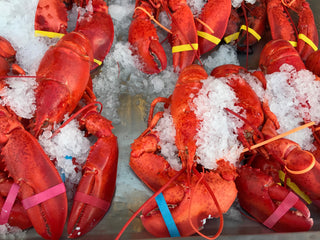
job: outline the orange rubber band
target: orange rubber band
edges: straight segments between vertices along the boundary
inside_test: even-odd
[[[260,147],[274,141],[285,137],[293,133],[298,131],[309,127],[315,125],[315,122],[310,122],[308,123],[303,125],[288,131],[284,133],[278,135],[274,137],[260,143],[254,145],[249,148],[245,148],[242,152],[243,153]]]
[[[316,160],[313,154],[309,152],[306,151],[306,153],[310,154],[312,157],[312,161],[310,165],[306,168],[302,170],[297,171],[291,170],[285,166],[285,168],[289,173],[297,175],[303,174],[308,172],[309,171],[315,166]]]

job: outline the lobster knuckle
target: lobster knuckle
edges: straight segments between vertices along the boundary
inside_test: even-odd
[[[144,153],[146,152],[153,153],[157,151],[158,149],[158,144],[159,140],[157,136],[154,134],[148,134],[148,135],[140,137],[137,139],[133,141],[135,142],[131,144],[131,149],[132,151],[130,156],[135,158],[140,156]]]

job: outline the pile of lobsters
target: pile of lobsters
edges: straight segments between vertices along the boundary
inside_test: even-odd
[[[320,55],[318,49],[318,32],[312,11],[307,0],[259,0],[253,1],[207,0],[200,13],[194,13],[186,0],[137,0],[128,33],[128,39],[132,52],[140,61],[139,70],[147,74],[157,74],[167,68],[167,54],[157,35],[158,25],[168,31],[168,40],[172,48],[172,62],[174,70],[179,76],[172,94],[167,98],[158,96],[151,104],[146,130],[131,144],[130,165],[136,176],[155,192],[131,217],[115,238],[119,239],[132,220],[141,212],[141,221],[146,230],[156,237],[187,236],[197,233],[203,237],[208,238],[200,232],[207,218],[220,218],[219,229],[209,238],[213,239],[220,235],[223,229],[223,216],[237,199],[241,207],[249,215],[268,228],[278,232],[308,231],[313,227],[313,221],[307,203],[320,207],[320,153],[319,122],[315,122],[307,113],[300,125],[288,132],[279,134],[280,125],[276,115],[271,110],[267,100],[260,98],[248,80],[249,76],[264,90],[269,89],[266,75],[280,72],[284,64],[292,66],[295,71],[312,71],[315,83],[320,78]],[[102,0],[83,0],[67,1],[39,0],[35,18],[35,32],[42,36],[55,36],[60,38],[56,45],[50,47],[43,57],[36,73],[37,86],[35,90],[36,110],[32,119],[28,120],[16,115],[10,107],[0,105],[0,123],[1,148],[0,171],[0,225],[7,224],[25,229],[33,226],[40,236],[47,239],[59,239],[62,235],[68,213],[66,188],[57,170],[38,142],[39,136],[49,129],[54,136],[73,119],[77,119],[80,128],[95,139],[86,162],[82,167],[82,177],[78,185],[69,216],[67,229],[69,238],[80,237],[94,228],[109,210],[115,192],[118,160],[118,145],[111,121],[101,115],[102,104],[98,102],[94,93],[90,74],[101,66],[112,45],[114,36],[113,24],[106,2]],[[206,84],[213,79],[218,79],[230,89],[231,107],[223,107],[223,111],[236,123],[232,133],[242,147],[233,163],[225,156],[211,159],[215,164],[204,165],[199,142],[199,133],[205,122],[198,113],[195,101]],[[249,54],[255,46],[270,31],[272,39],[268,39],[260,55],[259,70],[250,70],[244,67],[230,64],[214,68],[209,76],[201,61],[202,56],[210,54],[219,44],[231,44],[240,52]],[[16,52],[8,40],[0,37],[0,79],[27,75],[15,60]],[[173,165],[162,151],[164,148],[160,124],[165,119],[169,119],[173,140],[177,164]],[[311,129],[314,148],[308,151],[295,142],[285,137],[292,133],[307,128]],[[67,33],[67,12],[74,4],[86,10],[84,14],[80,12],[75,30]],[[171,29],[162,26],[158,16],[164,12],[171,21]],[[306,109],[311,108],[310,103],[304,99],[297,99]],[[158,103],[164,103],[164,110],[154,113]],[[292,79],[285,79],[289,85],[295,86]],[[54,129],[55,123],[62,123],[60,128]],[[6,81],[1,81],[1,88],[6,87]],[[72,115],[68,120],[64,118],[66,114]]]

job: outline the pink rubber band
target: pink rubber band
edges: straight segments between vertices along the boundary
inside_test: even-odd
[[[20,188],[19,184],[13,183],[8,194],[5,202],[2,208],[0,215],[0,225],[2,225],[8,223],[9,217],[13,206]]]
[[[271,228],[277,223],[284,214],[286,214],[289,209],[290,211],[290,208],[294,206],[294,205],[298,200],[299,199],[298,196],[291,192],[289,192],[289,193],[286,197],[273,213],[266,219],[263,223],[266,227]]]
[[[65,192],[66,192],[65,186],[63,182],[59,184],[44,191],[32,196],[25,199],[21,201],[23,205],[23,206],[26,210],[43,202],[50,199],[55,197]]]
[[[74,198],[75,201],[77,201],[85,203],[95,207],[97,207],[106,211],[109,209],[110,203],[106,201],[87,194],[81,192],[77,192]]]

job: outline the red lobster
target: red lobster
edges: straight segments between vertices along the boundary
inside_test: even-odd
[[[91,88],[90,70],[94,68],[93,57],[102,61],[111,46],[113,38],[113,27],[111,18],[107,11],[107,6],[103,0],[92,0],[93,11],[85,14],[83,19],[79,21],[75,31],[64,35],[56,45],[48,50],[40,63],[37,73],[38,86],[35,91],[36,99],[36,111],[33,121],[30,125],[30,130],[35,136],[39,136],[43,128],[63,121],[65,114],[71,114],[79,105],[79,101],[84,97],[87,102],[94,102],[95,98]],[[70,238],[79,237],[92,229],[103,217],[110,207],[115,188],[118,154],[117,138],[113,135],[111,122],[99,114],[95,107],[91,107],[79,116],[79,124],[90,134],[97,136],[97,142],[92,146],[86,163],[83,167],[83,176],[79,183],[73,206],[70,215],[68,223],[68,233]],[[47,7],[41,8],[47,1],[39,1],[36,22],[44,17],[46,24],[50,19],[43,12]],[[59,10],[65,10],[64,6],[57,6],[57,1],[50,1],[49,6]],[[41,29],[47,30],[48,26],[44,25]],[[50,25],[49,30],[53,30]]]
[[[105,48],[110,49],[113,37],[113,24],[109,25],[111,20],[107,12],[107,7],[104,1],[95,0],[91,2],[94,11],[87,13],[77,26],[77,31],[65,34],[55,46],[51,47],[45,54],[39,65],[36,78],[38,85],[35,91],[36,103],[36,109],[34,117],[28,127],[33,135],[37,137],[41,134],[44,128],[63,121],[65,115],[70,114],[81,106],[80,101],[83,97],[88,105],[77,115],[81,127],[85,129],[87,133],[96,136],[97,140],[91,148],[87,161],[83,167],[83,175],[78,186],[68,224],[68,233],[70,238],[78,237],[90,231],[103,217],[109,208],[114,194],[117,168],[118,152],[117,138],[113,135],[111,122],[100,115],[96,108],[91,102],[95,102],[95,97],[92,91],[92,85],[90,77],[90,70],[94,68],[94,57],[98,59],[102,51],[105,57]],[[43,216],[47,222],[57,226],[57,229],[48,229],[54,238],[60,238],[67,215],[67,206],[60,207],[56,204],[48,202],[54,212]],[[39,1],[36,21],[44,24],[50,22],[51,10],[65,10],[64,5],[59,5],[57,1]],[[39,160],[37,171],[46,172],[41,166],[41,160]],[[33,214],[31,218],[36,219],[40,218],[38,214]],[[36,229],[43,225],[32,222]],[[34,177],[45,178],[40,174],[34,174]],[[51,236],[40,233],[44,238],[50,238]],[[12,173],[13,177],[19,177],[19,174]],[[38,184],[43,181],[32,179]],[[57,218],[64,214],[64,219]],[[111,38],[103,39],[111,34]],[[100,43],[103,43],[102,49],[100,49]],[[60,182],[63,181],[57,173]],[[17,144],[23,146],[23,142]],[[99,25],[95,22],[99,20]],[[51,30],[51,24],[50,28],[45,30]],[[36,171],[26,170],[29,172]]]
[[[222,214],[228,210],[235,199],[237,193],[234,182],[236,174],[234,166],[222,160],[218,161],[218,168],[215,170],[205,170],[200,173],[196,161],[196,146],[194,137],[197,133],[197,129],[200,123],[190,105],[193,99],[201,88],[202,84],[201,80],[205,80],[208,76],[204,69],[198,65],[190,65],[181,72],[172,95],[169,99],[159,98],[155,99],[152,105],[149,116],[148,127],[132,144],[132,150],[130,158],[130,166],[141,180],[154,191],[156,191],[155,195],[162,191],[167,204],[170,205],[170,210],[178,230],[182,236],[187,236],[197,232],[200,234],[198,230],[203,224],[202,219],[220,216],[220,228],[215,237],[221,233],[223,223]],[[178,149],[180,159],[182,163],[182,168],[179,172],[172,168],[163,156],[159,155],[159,137],[157,132],[153,129],[162,116],[162,112],[157,113],[153,118],[153,108],[159,102],[165,102],[171,113],[176,131],[175,144]],[[169,236],[169,233],[153,198],[152,198],[136,212],[139,212],[142,208],[142,214],[141,219],[144,226],[150,233],[158,237],[162,237]],[[122,233],[120,231],[118,238]]]
[[[233,88],[238,98],[236,105],[242,106],[246,111],[245,125],[240,130],[238,134],[240,141],[247,146],[254,143],[260,136],[264,139],[268,139],[277,135],[275,131],[271,131],[274,126],[272,121],[276,121],[275,117],[270,111],[266,104],[262,104],[255,93],[242,77],[238,76],[239,71],[246,72],[243,68],[231,65],[224,65],[213,70],[211,74],[216,77],[221,77],[230,76],[228,84]],[[238,171],[239,175],[236,180],[240,205],[259,221],[263,222],[276,210],[277,206],[273,201],[282,202],[290,191],[283,187],[277,186],[270,176],[261,172],[252,169],[248,167],[241,167]],[[299,166],[302,168],[307,167],[312,159],[312,154],[301,150],[297,144],[285,139],[281,139],[265,145],[263,153],[279,159],[285,159],[288,168],[297,165],[297,161],[304,157],[307,166]],[[300,211],[285,213],[283,218],[279,219],[272,225],[266,225],[276,231],[304,231],[309,230],[312,226],[314,222],[310,218],[310,213],[302,201],[298,201],[296,206]],[[263,75],[258,71],[253,74],[265,85]],[[262,137],[257,130],[262,126]],[[300,226],[292,229],[292,222],[294,226],[298,225]],[[237,115],[242,112],[232,114]]]
[[[1,142],[0,178],[1,190],[0,206],[2,210],[0,216],[0,224],[8,223],[24,229],[34,226],[35,230],[44,238],[51,239],[58,239],[62,234],[67,215],[67,199],[63,183],[58,172],[49,158],[45,153],[35,137],[25,130],[15,114],[9,109],[0,106],[1,128],[0,126]],[[6,76],[10,71],[10,65],[13,64],[12,69],[14,73],[19,73],[24,74],[23,70],[13,62],[15,58],[15,51],[9,42],[1,36],[0,41],[0,66],[2,77]],[[57,194],[41,201],[36,204],[31,203],[30,199],[39,198],[42,193],[47,191],[52,188],[56,188],[59,185]],[[12,200],[16,195],[18,195],[18,201]]]
[[[271,32],[272,39],[283,39],[291,42],[297,49],[303,61],[305,61],[311,53],[317,50],[318,42],[318,33],[315,22],[313,14],[308,2],[305,0],[267,0],[267,8],[268,20]],[[295,26],[289,14],[288,13],[287,8],[297,13],[299,17],[297,28]]]
[[[304,64],[297,51],[293,48],[291,44],[286,41],[282,40],[275,40],[271,41],[266,45],[261,53],[259,64],[261,68],[267,73],[272,73],[278,71],[282,64],[287,63],[293,65],[296,69],[298,71],[305,68]],[[287,174],[312,200],[319,200],[320,194],[319,188],[320,181],[319,177],[320,173],[320,166],[317,161],[313,162],[311,161],[315,160],[307,156],[305,161],[292,162],[288,162],[287,168],[292,170],[287,172]],[[272,137],[275,133],[273,128],[269,128],[268,135]],[[300,174],[298,172],[302,170],[306,169],[312,165],[309,164],[314,164],[310,170]],[[291,146],[290,148],[296,149],[296,147]],[[310,121],[310,119],[306,119],[306,121]],[[315,132],[316,136],[317,139],[317,132]]]

